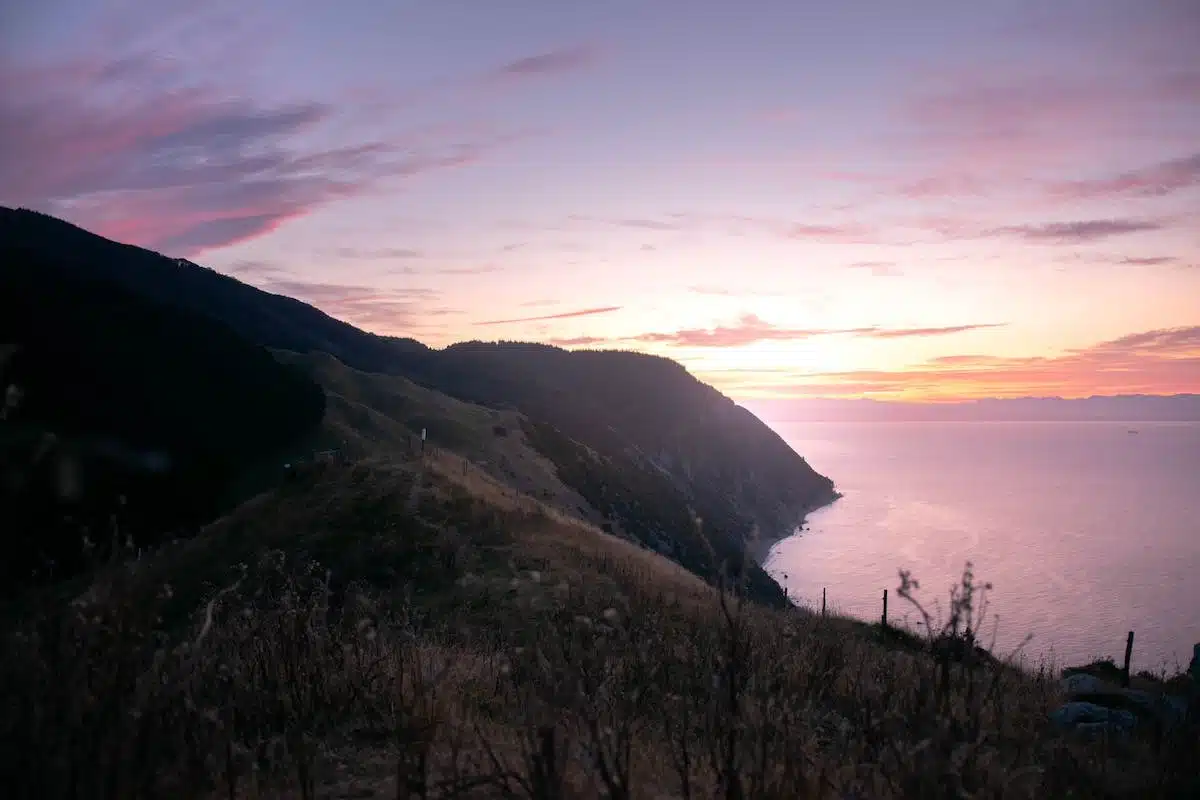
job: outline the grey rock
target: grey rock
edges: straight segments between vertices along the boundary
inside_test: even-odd
[[[1049,716],[1052,722],[1065,728],[1075,729],[1082,725],[1095,725],[1106,726],[1115,731],[1128,732],[1137,726],[1137,718],[1133,713],[1122,709],[1112,709],[1093,703],[1075,701],[1066,703],[1053,711]]]

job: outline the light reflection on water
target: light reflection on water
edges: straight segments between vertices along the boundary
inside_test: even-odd
[[[1134,670],[1187,664],[1194,642],[1200,642],[1200,423],[1139,423],[1140,436],[1128,436],[1126,423],[1074,423],[779,423],[775,429],[819,471],[831,477],[845,497],[811,515],[805,532],[779,542],[765,564],[802,601],[819,607],[822,587],[827,587],[830,605],[862,619],[879,619],[883,588],[892,590],[888,616],[900,620],[909,609],[895,594],[898,568],[908,568],[921,581],[923,600],[945,599],[967,560],[974,561],[977,582],[992,581],[991,611],[999,615],[997,649],[1007,653],[1031,633],[1035,636],[1024,651],[1035,659],[1053,655],[1060,664],[1122,655],[1126,631],[1135,630]]]

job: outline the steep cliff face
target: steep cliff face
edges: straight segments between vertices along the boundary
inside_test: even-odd
[[[549,424],[607,458],[664,478],[715,531],[740,541],[787,536],[806,512],[837,497],[830,479],[819,474],[758,418],[668,359],[630,352],[604,351],[570,352],[542,345],[472,342],[446,348],[434,378],[444,390],[486,405],[512,405],[532,418]]]

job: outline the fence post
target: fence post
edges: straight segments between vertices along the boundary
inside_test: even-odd
[[[886,628],[888,625],[887,617],[888,595],[888,591],[886,588],[883,593],[883,603],[882,626]]]
[[[1128,688],[1130,684],[1130,668],[1131,656],[1134,639],[1134,632],[1129,630],[1126,644],[1122,674],[1122,688]]]
[[[823,619],[826,615],[826,590],[823,586],[822,593],[822,602],[821,613]]]

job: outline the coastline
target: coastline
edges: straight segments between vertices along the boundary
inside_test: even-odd
[[[765,564],[771,550],[776,544],[801,532],[804,528],[810,514],[830,506],[845,496],[832,486],[829,496],[825,499],[810,507],[806,507],[800,512],[797,520],[788,531],[772,536],[765,537],[761,536],[746,545],[755,562],[765,570]]]

